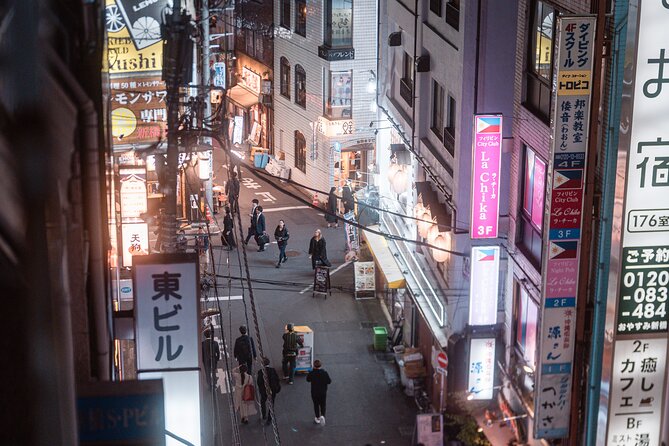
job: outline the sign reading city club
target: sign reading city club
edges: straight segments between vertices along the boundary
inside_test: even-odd
[[[473,165],[472,180],[471,219],[470,238],[475,239],[496,238],[498,234],[500,164],[501,160],[502,134],[502,115],[474,115],[474,122]]]
[[[500,248],[497,246],[476,246],[472,248],[471,261],[471,276],[469,310],[469,325],[475,326],[492,325],[496,324],[498,291],[500,255]]]
[[[156,254],[136,258],[133,267],[133,276],[135,295],[137,366],[138,371],[180,369],[195,369],[199,367],[199,287],[197,260],[196,254]]]
[[[535,430],[537,438],[562,438],[568,435],[574,349],[579,260],[589,124],[590,119],[591,83],[594,56],[595,18],[591,16],[558,17],[558,32],[556,66],[556,83],[552,143],[546,212],[544,223],[547,227],[548,239],[545,244],[543,260],[542,309],[542,322],[539,334],[539,360],[537,386],[535,393]]]
[[[636,54],[633,89],[630,121],[630,130],[620,137],[623,144],[628,141],[625,179],[624,208],[622,219],[622,244],[619,269],[612,371],[608,418],[607,445],[626,446],[636,444],[661,444],[662,422],[667,423],[663,410],[662,397],[665,393],[668,321],[667,308],[669,277],[669,128],[665,119],[669,114],[669,91],[666,67],[669,57],[667,46],[669,39],[669,4],[665,1],[641,1],[636,10],[630,9],[628,28],[637,30]]]

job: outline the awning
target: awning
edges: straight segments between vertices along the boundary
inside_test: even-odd
[[[405,288],[405,278],[388,246],[388,244],[385,238],[376,234],[366,231],[362,231],[363,237],[366,241],[376,263],[383,274],[388,287],[391,289]],[[379,232],[380,229],[378,225],[373,225],[368,228]]]
[[[247,109],[253,105],[259,103],[259,96],[247,89],[239,85],[237,85],[228,90],[228,96],[231,101],[243,108]]]

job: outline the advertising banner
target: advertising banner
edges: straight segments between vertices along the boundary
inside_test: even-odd
[[[499,276],[500,256],[500,248],[497,246],[476,246],[472,248],[471,261],[471,275],[469,309],[469,325],[475,326],[490,325],[496,325]]]
[[[474,115],[474,132],[472,180],[471,219],[470,238],[475,239],[496,238],[498,234],[500,165],[501,159],[502,135],[502,115]]]
[[[165,84],[159,76],[139,77],[115,77],[111,82],[111,113],[113,145],[142,144],[154,144],[160,139],[166,137],[167,114],[167,106],[166,102],[167,92]]]
[[[495,346],[496,342],[495,338],[472,338],[470,341],[470,351],[468,373],[468,382],[467,389],[473,400],[488,400],[493,398],[494,377],[495,363]]]
[[[122,262],[124,267],[129,267],[133,265],[133,258],[136,256],[148,255],[150,251],[149,243],[148,224],[141,222],[136,223],[124,223],[121,225],[122,241]]]
[[[569,16],[558,18],[557,54],[555,64],[557,84],[554,93],[555,102],[551,153],[545,221],[548,235],[543,254],[542,314],[538,345],[539,350],[535,396],[535,430],[537,438],[560,438],[568,436],[572,379],[571,374],[574,351],[575,325],[583,199],[586,169],[586,154],[590,121],[591,83],[594,52],[595,16]]]
[[[622,239],[618,275],[616,279],[617,290],[613,348],[614,354],[610,387],[607,439],[606,445],[661,444],[662,423],[667,423],[662,400],[665,393],[668,321],[667,308],[669,277],[669,161],[669,130],[663,117],[669,116],[669,98],[663,88],[667,80],[662,73],[666,61],[666,43],[669,38],[669,5],[665,2],[641,1],[638,5],[638,15],[630,14],[630,19],[639,21],[628,26],[638,32],[635,44],[634,77],[630,124],[622,141],[629,140],[624,191],[624,208],[621,225]]]

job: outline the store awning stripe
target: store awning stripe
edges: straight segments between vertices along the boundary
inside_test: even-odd
[[[363,230],[363,236],[367,243],[376,263],[383,274],[389,289],[406,288],[404,275],[401,270],[388,246],[387,240],[383,237]],[[378,231],[381,230],[377,224],[368,228]]]

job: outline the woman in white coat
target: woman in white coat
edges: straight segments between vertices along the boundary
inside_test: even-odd
[[[255,386],[253,378],[247,372],[247,366],[243,364],[239,367],[239,373],[235,373],[234,405],[239,414],[242,424],[248,424],[248,416],[257,414],[257,410],[255,404]]]

